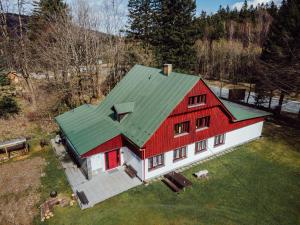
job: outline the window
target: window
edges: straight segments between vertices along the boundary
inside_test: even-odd
[[[207,140],[203,140],[199,142],[196,142],[195,147],[195,153],[197,153],[202,152],[207,150]]]
[[[197,106],[202,104],[206,104],[206,95],[204,94],[205,95],[201,95],[189,97],[189,100],[188,105],[191,106]]]
[[[188,157],[187,156],[187,150],[186,146],[184,147],[182,147],[174,150],[173,153],[173,159],[174,161]]]
[[[210,121],[210,116],[205,116],[207,117],[198,118],[196,121],[196,129],[200,129],[209,127]]]
[[[189,121],[185,121],[187,122],[180,123],[175,125],[174,127],[174,131],[175,135],[177,135],[187,133],[189,132]]]
[[[148,159],[148,170],[151,170],[164,165],[164,155],[162,154],[160,155],[159,155],[152,157]]]
[[[214,142],[214,146],[218,146],[224,144],[225,142],[225,134],[221,134],[223,135],[219,135],[215,136]]]

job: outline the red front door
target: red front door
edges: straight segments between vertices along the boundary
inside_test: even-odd
[[[112,150],[114,151],[110,151],[105,153],[106,157],[106,170],[112,169],[117,167],[117,165],[118,167],[120,162],[119,157],[119,150]]]

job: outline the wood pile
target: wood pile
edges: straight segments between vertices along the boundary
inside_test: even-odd
[[[57,198],[52,198],[43,203],[40,207],[41,211],[41,220],[42,222],[51,218],[54,216],[53,211],[55,205],[60,205],[62,207],[68,206],[69,204],[69,200],[66,198],[59,198],[55,197]]]

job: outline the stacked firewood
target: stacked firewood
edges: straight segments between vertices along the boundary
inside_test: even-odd
[[[40,207],[41,211],[41,220],[42,222],[51,218],[54,216],[53,211],[54,206],[57,205],[62,205],[60,206],[64,207],[69,204],[69,200],[66,198],[60,198],[54,197],[56,198],[52,198],[43,203]]]

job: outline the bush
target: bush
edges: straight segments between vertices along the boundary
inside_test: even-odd
[[[0,117],[6,117],[13,114],[19,114],[17,113],[21,110],[20,109],[15,99],[11,97],[5,96],[0,99]]]
[[[6,76],[5,74],[1,73],[0,74],[0,86],[3,86],[10,85],[10,81]]]

